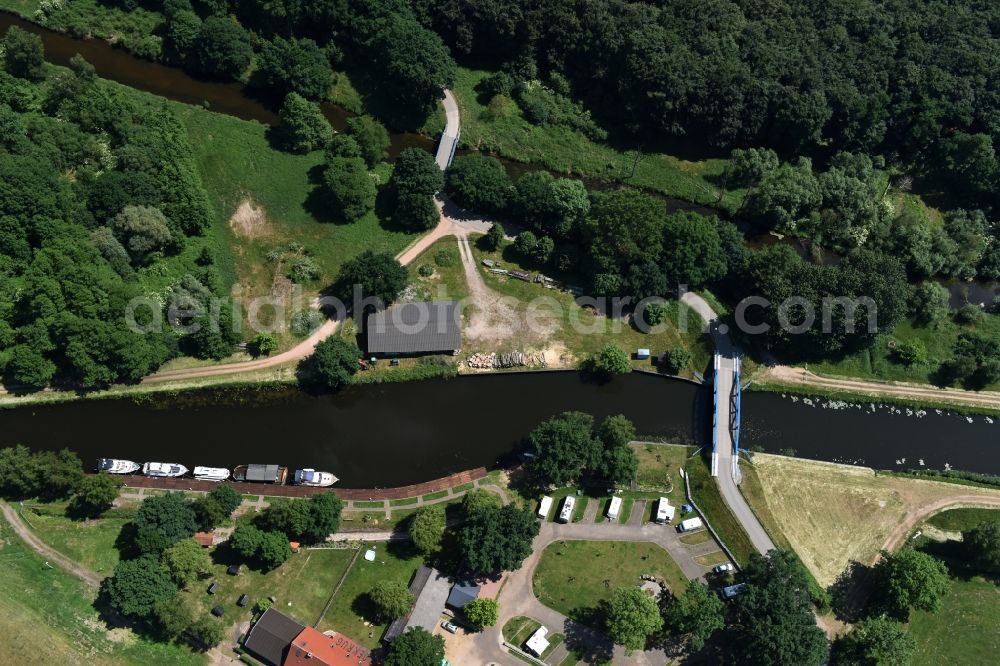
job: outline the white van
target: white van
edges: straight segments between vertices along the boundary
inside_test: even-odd
[[[622,505],[622,497],[614,496],[610,502],[606,514],[607,518],[611,521],[615,521],[618,519]]]
[[[576,501],[574,496],[567,496],[564,500],[563,504],[558,517],[559,522],[566,523],[571,522],[573,511]]]
[[[657,502],[655,518],[655,522],[659,524],[671,523],[675,515],[675,508],[669,502],[668,498],[664,497],[660,497]]]
[[[700,517],[693,517],[683,521],[679,524],[678,529],[681,532],[687,532],[699,529],[703,527],[703,523]]]
[[[553,502],[553,498],[549,496],[543,496],[540,502],[539,508],[537,513],[538,517],[545,521],[551,509]]]

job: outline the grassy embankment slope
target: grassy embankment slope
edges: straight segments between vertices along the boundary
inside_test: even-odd
[[[879,475],[869,468],[832,464],[765,454],[754,454],[754,469],[759,488],[753,488],[754,474],[746,474],[751,490],[744,493],[756,513],[771,533],[783,535],[778,541],[784,541],[794,549],[822,586],[831,585],[852,560],[868,565],[892,537],[905,537],[907,532],[916,527],[925,508],[954,500],[959,505],[980,502],[1000,505],[1000,490],[996,490],[928,480]]]
[[[94,593],[76,578],[44,562],[20,540],[6,522],[0,519],[0,608],[0,663],[57,664],[91,663],[112,666],[159,664],[167,666],[181,666],[207,663],[207,658],[181,646],[151,642],[123,628],[108,629],[93,606]]]

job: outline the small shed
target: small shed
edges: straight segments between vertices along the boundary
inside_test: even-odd
[[[249,596],[247,594],[243,594],[238,598],[237,605],[240,607],[244,607],[248,604],[249,600]]]
[[[240,564],[232,564],[227,569],[227,574],[233,576],[239,575],[240,570]]]
[[[201,546],[204,548],[208,548],[212,546],[214,542],[214,534],[211,532],[196,532],[193,536],[194,540]]]
[[[638,348],[636,355],[637,360],[646,360],[651,357],[651,353],[650,349],[646,348]]]
[[[215,606],[211,611],[212,616],[221,617],[224,615],[224,608],[221,606]]]
[[[446,605],[456,610],[461,610],[469,603],[473,601],[478,597],[480,589],[479,585],[469,581],[456,583],[452,588],[446,602]]]
[[[528,651],[540,658],[545,651],[549,646],[549,642],[547,638],[548,631],[546,627],[540,626],[531,636],[526,643],[526,647]]]
[[[218,583],[214,582],[213,581],[207,589],[207,593],[210,595],[213,595],[217,593],[218,587]]]

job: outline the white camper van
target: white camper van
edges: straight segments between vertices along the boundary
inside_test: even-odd
[[[545,521],[551,509],[553,502],[553,498],[549,496],[543,496],[540,502],[539,508],[537,513],[538,517]]]
[[[668,498],[664,497],[660,497],[657,504],[655,518],[655,522],[659,524],[666,524],[673,521],[675,514],[675,508],[669,502]]]
[[[699,529],[703,527],[703,523],[700,517],[693,517],[683,521],[679,524],[678,529],[681,532],[687,532]]]
[[[566,496],[558,517],[559,522],[566,523],[571,522],[573,511],[576,501],[574,496]]]
[[[618,520],[622,505],[622,497],[614,496],[610,502],[606,514],[608,519],[613,522]]]

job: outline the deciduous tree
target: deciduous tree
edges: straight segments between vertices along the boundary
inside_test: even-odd
[[[407,613],[414,603],[414,598],[405,585],[397,580],[384,579],[377,581],[370,591],[369,595],[380,616],[385,619],[394,619]]]
[[[486,508],[471,514],[459,534],[459,547],[462,560],[473,575],[487,576],[518,569],[531,551],[532,542],[539,530],[538,521],[529,510],[508,505],[500,508]]]
[[[358,369],[360,360],[362,356],[360,349],[354,344],[337,336],[331,336],[316,345],[313,354],[302,361],[304,376],[309,382],[320,384],[328,388],[335,389],[349,382]]]
[[[123,615],[140,620],[150,619],[157,604],[171,600],[177,592],[177,588],[166,571],[155,557],[145,556],[136,559],[122,560],[116,565],[113,575],[103,581],[102,588],[112,608]]]
[[[184,539],[164,551],[162,557],[162,563],[178,586],[185,587],[189,584],[196,581],[203,574],[210,572],[212,563],[208,552],[197,542],[193,539]]]
[[[440,549],[446,526],[445,512],[443,508],[433,505],[419,509],[414,515],[410,525],[409,532],[414,545],[425,554],[435,553]]]
[[[444,639],[440,636],[434,636],[421,627],[414,627],[394,639],[389,645],[385,661],[385,666],[438,666],[444,658]]]
[[[648,639],[663,627],[663,619],[656,603],[649,593],[636,586],[616,588],[605,606],[605,622],[610,638],[630,651],[644,649]]]
[[[497,601],[493,599],[484,597],[475,599],[469,603],[463,608],[463,612],[466,618],[473,627],[480,630],[484,628],[493,626],[497,623],[499,607]]]
[[[284,143],[291,152],[306,153],[326,147],[332,139],[334,134],[331,126],[324,116],[319,106],[296,93],[292,92],[287,95],[279,112],[283,134]]]

